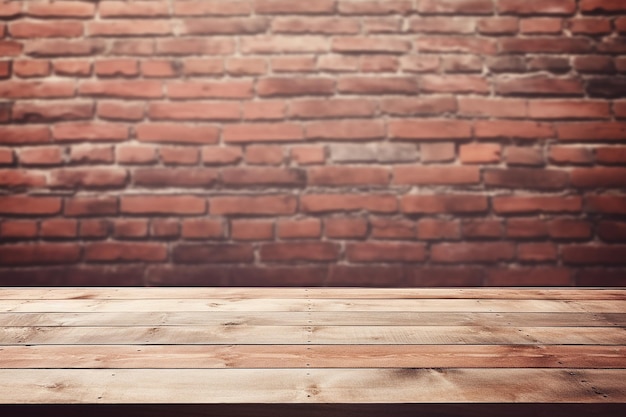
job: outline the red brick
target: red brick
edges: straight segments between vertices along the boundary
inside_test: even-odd
[[[146,237],[148,233],[148,220],[144,219],[116,219],[113,224],[114,229],[113,232],[113,236],[116,238],[137,238]]]
[[[95,6],[93,3],[72,1],[57,1],[53,2],[27,2],[26,14],[30,16],[46,18],[56,17],[79,18],[88,18],[93,16],[95,12]]]
[[[220,75],[224,73],[224,60],[221,58],[186,58],[182,64],[185,75]],[[231,87],[224,88],[227,92],[229,88],[233,90],[230,94],[235,94],[235,91],[240,88],[244,88],[244,91],[248,91],[247,86],[239,87],[235,85],[231,85]],[[218,87],[216,85],[210,86],[207,84],[203,84],[207,90],[211,89],[215,90]],[[190,86],[183,90],[189,92],[186,94],[192,94],[193,88]],[[180,89],[184,88],[179,84],[173,84],[176,86],[178,85]]]
[[[308,213],[316,213],[342,211],[356,211],[365,210],[370,212],[383,213],[390,213],[397,212],[398,208],[398,203],[395,195],[385,194],[347,194],[308,194],[301,196],[301,211]]]
[[[613,58],[611,57],[599,55],[590,55],[588,56],[579,56],[574,58],[573,62],[573,66],[576,71],[580,73],[615,73],[615,67]]]
[[[215,219],[206,219],[202,218],[198,219],[194,218],[192,219],[186,219],[182,221],[182,237],[186,239],[223,239],[225,236],[225,229],[222,221]]]
[[[156,218],[152,219],[150,232],[151,236],[158,238],[172,239],[178,237],[180,233],[180,225],[178,221],[174,219],[168,219]]]
[[[381,239],[408,239],[413,240],[416,236],[416,227],[415,222],[408,220],[400,219],[378,218],[370,218],[371,230],[371,234],[372,238]]]
[[[554,196],[526,195],[524,196],[497,196],[492,198],[492,203],[494,211],[499,214],[546,213],[571,212],[571,213],[580,212],[582,209],[582,198],[578,196],[564,197]]]
[[[473,33],[476,25],[474,19],[465,19],[461,18],[457,19],[452,19],[445,17],[420,17],[418,18],[413,18],[409,20],[409,31],[419,33]]]
[[[137,76],[139,73],[138,61],[133,59],[110,59],[108,60],[96,61],[94,65],[95,74],[100,77],[130,77]]]
[[[480,34],[489,35],[511,35],[517,33],[519,26],[519,20],[514,17],[491,17],[480,19],[477,23],[477,29]]]
[[[129,131],[127,126],[116,124],[90,122],[73,122],[69,123],[60,123],[53,126],[52,131],[55,140],[60,141],[123,141],[128,139]]]
[[[471,93],[478,94],[488,94],[491,88],[488,81],[481,76],[475,75],[424,75],[420,81],[420,90],[426,93],[444,93],[467,94]]]
[[[587,148],[560,146],[550,146],[548,158],[551,163],[567,165],[571,164],[576,165],[589,165],[593,163],[593,155],[591,150]]]
[[[297,206],[297,200],[294,196],[288,195],[265,195],[261,196],[216,196],[210,198],[210,214],[215,215],[250,215],[254,214],[259,215],[286,215],[295,213]]]
[[[198,214],[205,214],[207,205],[206,200],[200,197],[188,195],[128,195],[120,197],[120,212],[124,214],[142,214],[146,215],[167,214],[189,215]]]
[[[67,219],[52,219],[48,220],[41,221],[40,231],[40,235],[43,237],[52,238],[73,238],[77,236],[78,224],[77,220]]]
[[[23,44],[19,42],[9,41],[4,41],[0,40],[0,56],[6,57],[13,56],[17,56],[21,54],[23,49]]]
[[[571,183],[574,187],[587,188],[612,187],[622,187],[626,186],[626,168],[618,167],[613,168],[597,167],[595,168],[578,168],[571,171]]]
[[[557,239],[587,239],[591,238],[592,232],[591,226],[589,222],[583,220],[563,218],[564,219],[555,219],[548,222],[548,230],[550,237]]]
[[[122,17],[167,17],[169,13],[168,1],[145,1],[128,3],[123,1],[106,1],[99,4],[99,13],[101,18]]]
[[[233,35],[240,34],[245,35],[250,34],[261,33],[267,31],[269,27],[269,22],[266,18],[252,17],[246,18],[231,18],[227,19],[221,18],[189,19],[183,21],[183,25],[182,34],[189,35],[211,35],[226,34]]]
[[[247,164],[268,165],[278,165],[282,164],[284,157],[283,147],[278,146],[252,145],[247,147],[245,158]]]
[[[193,168],[141,168],[134,171],[133,176],[133,181],[135,185],[147,187],[209,187],[215,184],[218,178],[218,173],[215,169]]]
[[[600,148],[596,148],[595,152],[596,162],[603,164],[613,164],[620,165],[626,163],[626,147],[602,147]]]
[[[466,97],[458,97],[459,113],[466,116],[478,117],[501,118],[525,118],[527,115],[527,104],[526,100],[518,99],[506,99],[500,98],[496,99],[488,98]]]
[[[133,99],[146,98],[144,99],[155,98],[159,98],[163,96],[163,90],[161,82],[157,81],[127,80],[129,81],[107,80],[99,80],[97,81],[84,81],[80,83],[78,91],[79,95],[99,97],[109,97]]]
[[[476,195],[471,195],[453,194],[451,195],[407,195],[402,198],[402,211],[409,214],[424,213],[476,213],[485,212],[488,207],[488,202],[486,196]]]
[[[106,48],[106,44],[103,40],[99,39],[65,40],[67,39],[48,39],[44,40],[31,40],[25,44],[24,51],[25,54],[33,57],[73,57],[92,56],[100,54],[104,52]]]
[[[501,238],[503,230],[502,224],[499,220],[481,219],[476,220],[467,220],[462,222],[461,229],[461,233],[464,238]]]
[[[42,77],[50,75],[50,69],[51,69],[49,61],[35,60],[15,60],[12,65],[13,73],[18,76],[23,78],[36,77]]]
[[[555,78],[544,75],[532,75],[518,78],[500,78],[495,80],[495,87],[498,94],[505,95],[544,95],[548,96],[553,95],[583,95],[583,85],[580,79],[574,78]]]
[[[250,58],[247,57],[243,58],[231,58],[226,61],[226,72],[233,76],[247,76],[262,75],[267,72],[267,63],[265,59],[257,58]]]
[[[73,97],[74,93],[74,83],[65,81],[14,81],[4,81],[0,83],[0,97],[8,99],[13,99],[64,98]]]
[[[335,0],[317,0],[314,2],[295,2],[288,0],[256,0],[254,3],[254,11],[259,14],[323,14],[335,12]]]
[[[82,145],[72,146],[70,150],[70,162],[82,164],[93,163],[98,163],[109,164],[114,162],[113,147],[111,146],[96,146],[89,144],[87,145]]]
[[[0,165],[11,165],[13,164],[15,159],[14,156],[13,150],[10,148],[0,148]]]
[[[332,55],[324,55],[319,58],[317,67],[318,71],[337,73],[342,73],[357,72],[361,61],[358,55],[344,55],[334,54]]]
[[[425,244],[421,243],[396,243],[398,242],[372,243],[368,242],[366,243],[357,243],[349,244],[346,249],[346,255],[349,261],[354,262],[420,262],[425,260],[426,256]]]
[[[99,216],[114,215],[118,213],[118,201],[116,197],[103,196],[85,197],[76,197],[65,199],[64,212],[64,216]]]
[[[461,145],[459,156],[462,163],[467,164],[499,163],[501,156],[501,146],[498,144],[468,144],[466,145]]]
[[[277,33],[320,34],[357,34],[360,29],[359,23],[356,19],[329,17],[277,17],[272,19],[271,26],[272,33]]]
[[[76,244],[36,243],[38,244],[24,244],[4,245],[0,246],[0,264],[5,265],[20,265],[27,266],[41,264],[64,264],[77,262],[80,258],[80,247]]]
[[[498,269],[494,268],[490,268],[487,272],[486,280],[484,285],[495,286],[567,286],[571,285],[571,270],[564,268],[545,268],[522,268],[508,269],[502,268]]]
[[[497,12],[509,14],[551,14],[564,15],[575,14],[577,6],[575,0],[547,0],[539,3],[533,2],[528,2],[524,0],[499,0],[497,6]]]
[[[456,149],[454,143],[425,143],[420,145],[421,160],[426,163],[431,162],[445,162],[454,160],[456,157]]]
[[[368,229],[367,221],[362,218],[338,217],[331,217],[324,220],[325,229],[325,233],[328,238],[345,239],[362,238],[366,236]]]
[[[597,35],[610,33],[612,31],[611,24],[610,20],[602,18],[590,18],[577,18],[569,20],[568,25],[570,31],[574,34]]]
[[[234,240],[248,240],[252,241],[267,240],[272,240],[274,237],[274,222],[267,220],[258,220],[240,219],[231,221],[231,238]]]
[[[9,78],[11,75],[12,70],[12,66],[10,61],[0,61],[0,79]]]
[[[105,119],[113,120],[136,121],[140,120],[144,118],[144,103],[139,103],[133,102],[131,103],[119,101],[98,101],[97,113],[100,118]]]
[[[291,102],[289,108],[289,115],[293,117],[306,119],[331,118],[362,117],[370,117],[374,115],[376,110],[376,103],[370,100],[360,99],[306,99]]]
[[[248,15],[252,12],[251,2],[238,0],[225,2],[218,0],[197,0],[193,1],[185,0],[176,0],[174,3],[174,14],[178,16],[198,15],[217,16],[225,16]]]
[[[394,139],[411,140],[428,140],[451,139],[471,139],[472,123],[467,121],[446,120],[442,119],[440,120],[392,120],[388,122],[388,130],[390,138]]]
[[[506,148],[506,157],[507,165],[516,166],[540,166],[544,165],[544,160],[543,149],[533,147],[511,146]]]
[[[119,262],[130,261],[158,262],[167,260],[167,249],[165,245],[158,243],[146,243],[101,242],[97,243],[90,243],[85,245],[85,261],[98,262],[115,261]]]
[[[444,166],[430,166],[426,167],[420,166],[396,166],[393,170],[393,184],[398,185],[452,185],[475,184],[480,182],[480,171],[478,167]]]
[[[241,148],[233,146],[229,147],[216,147],[208,146],[202,148],[202,160],[205,165],[225,165],[238,163],[242,158],[243,154]]]
[[[523,53],[527,54],[536,53],[587,53],[593,51],[593,46],[589,39],[579,37],[575,38],[559,38],[547,37],[545,38],[505,38],[500,41],[500,49],[505,53]]]
[[[542,220],[533,218],[513,218],[506,221],[506,236],[513,238],[537,238],[546,237],[548,233],[547,225]]]
[[[473,37],[455,36],[436,36],[422,35],[414,42],[415,50],[421,53],[427,52],[442,53],[464,53],[482,55],[493,55],[497,53],[498,49],[497,41],[494,39]]]
[[[602,101],[591,101],[561,100],[530,100],[528,103],[528,112],[530,117],[537,119],[605,119],[610,117],[610,112],[609,103]]]
[[[556,136],[552,124],[526,121],[488,121],[478,120],[475,125],[475,136],[478,138],[508,138],[537,139],[550,138]]]
[[[90,102],[61,102],[57,101],[45,102],[29,102],[17,101],[12,108],[12,119],[17,121],[40,122],[44,122],[58,120],[70,120],[91,119],[94,114],[94,105]]]
[[[32,21],[21,20],[10,23],[8,27],[10,35],[14,38],[42,38],[59,37],[64,38],[81,37],[83,34],[83,26],[82,22],[57,20],[53,21]]]
[[[291,219],[279,220],[277,224],[277,234],[280,239],[307,239],[305,238],[318,239],[321,237],[321,221],[316,218],[304,218],[300,219]]]
[[[327,242],[290,242],[288,243],[273,243],[263,244],[260,249],[260,253],[261,261],[277,262],[284,261],[332,261],[338,259],[340,251],[338,244]]]
[[[22,11],[23,6],[22,2],[3,1],[2,6],[4,6],[0,10],[0,17],[5,18],[16,17],[20,15]]]
[[[511,188],[539,189],[546,190],[557,190],[567,187],[569,180],[568,172],[557,170],[522,168],[511,168],[507,169],[486,169],[483,174],[485,185],[494,187]]]
[[[578,265],[589,264],[612,265],[621,265],[626,264],[626,245],[599,246],[583,245],[566,245],[561,247],[562,257],[564,263]]]
[[[271,68],[276,73],[306,73],[315,71],[316,65],[316,58],[311,55],[305,55],[301,56],[276,56],[271,58]]]
[[[66,168],[54,170],[50,174],[50,186],[57,188],[121,188],[126,185],[127,177],[127,170],[119,168]]]
[[[379,1],[371,0],[363,1],[341,0],[338,3],[338,10],[341,15],[372,15],[407,14],[413,10],[412,2],[408,0],[391,0]]]
[[[474,55],[458,55],[456,56],[449,56],[443,57],[442,65],[445,72],[450,73],[481,73],[484,65],[483,59],[481,57]],[[475,83],[476,85],[480,83]]]
[[[349,94],[415,94],[418,89],[418,84],[416,78],[412,77],[378,77],[358,76],[356,77],[350,77],[340,78],[337,85],[337,89],[340,93]]]
[[[456,98],[449,96],[436,97],[390,98],[381,100],[380,105],[381,111],[388,114],[397,115],[437,115],[450,112],[455,112],[457,109]],[[363,116],[370,115],[365,113]]]
[[[197,165],[200,156],[198,148],[193,147],[161,146],[159,150],[161,161],[166,165]]]
[[[61,61],[53,61],[53,67],[55,74],[62,76],[87,77],[91,75],[92,71],[92,65],[90,61],[84,60],[65,60]]]
[[[125,144],[117,147],[116,152],[117,162],[123,164],[150,164],[156,162],[156,147],[145,145],[133,145]]]
[[[417,224],[417,238],[423,240],[456,240],[460,238],[460,225],[458,220],[421,219]]]
[[[57,165],[62,163],[62,149],[59,147],[46,146],[46,147],[23,148],[19,150],[19,159],[22,165],[30,166],[31,165],[35,166],[38,165]]]
[[[601,268],[585,269],[578,268],[575,283],[579,286],[590,286],[594,287],[607,286],[624,287],[625,276],[622,268],[614,269],[605,268],[599,267]]]
[[[622,141],[626,140],[626,123],[616,122],[582,122],[580,123],[560,123],[556,125],[559,140],[566,141]]]
[[[244,99],[252,97],[252,81],[194,81],[174,82],[168,83],[167,87],[169,97],[177,99],[215,98],[232,99]]]
[[[389,170],[383,167],[349,167],[327,166],[325,167],[316,167],[308,169],[308,183],[311,185],[326,185],[330,186],[349,185],[387,185],[389,182]]]
[[[223,127],[223,140],[228,143],[231,142],[237,143],[248,142],[300,141],[304,139],[303,129],[299,124],[289,123],[276,124],[260,123],[255,124],[249,124],[227,125]]]
[[[58,197],[33,197],[22,195],[4,195],[0,197],[0,214],[21,215],[39,215],[58,214],[61,210],[61,199]]]
[[[110,224],[108,221],[99,219],[97,220],[84,220],[80,221],[79,228],[79,236],[85,238],[91,239],[104,238],[109,235]]]
[[[526,262],[544,262],[555,261],[557,258],[557,247],[552,243],[544,242],[542,243],[524,243],[518,245],[517,254],[518,261]]]
[[[296,162],[299,165],[306,165],[323,164],[326,158],[325,151],[324,147],[320,146],[299,146],[295,147],[292,147],[290,155],[292,160]]]
[[[281,120],[285,118],[286,107],[286,103],[282,101],[257,101],[253,102],[249,102],[243,103],[243,120]]]
[[[431,261],[439,263],[478,263],[476,262],[489,263],[510,260],[514,257],[515,252],[515,248],[513,244],[508,242],[494,242],[484,243],[448,243],[436,244],[431,247]]]
[[[580,0],[580,8],[583,13],[589,12],[626,12],[626,5],[620,0]]]
[[[17,238],[21,239],[26,238],[33,238],[37,236],[38,230],[38,226],[37,222],[33,221],[19,220],[4,220],[0,225],[0,236],[4,239],[13,239]]]
[[[189,125],[169,123],[136,124],[135,128],[137,139],[142,142],[169,143],[209,144],[214,144],[218,142],[219,138],[219,132],[218,128],[212,125]]]
[[[32,170],[16,169],[2,169],[0,172],[0,186],[10,188],[18,187],[19,188],[31,188],[42,187],[46,185],[46,178],[43,173]]]
[[[222,170],[221,180],[225,185],[240,186],[256,185],[294,186],[299,186],[303,185],[305,181],[304,172],[298,169],[269,167],[257,168],[245,168],[226,168]]]
[[[93,37],[128,36],[148,36],[169,35],[173,33],[172,23],[167,20],[125,20],[106,20],[87,22],[87,28],[88,36]]]
[[[175,62],[170,60],[150,60],[146,61],[141,61],[141,72],[145,78],[173,78],[177,76],[179,71],[177,66]]]
[[[411,48],[410,42],[400,38],[394,38],[390,37],[384,38],[352,37],[342,37],[340,38],[335,38],[332,43],[332,51],[339,53],[396,53],[400,54],[407,53]]]
[[[365,140],[382,139],[385,135],[385,127],[383,121],[371,120],[364,121],[358,120],[343,120],[339,121],[330,121],[312,122],[306,125],[306,139],[339,140]]]
[[[296,53],[300,54],[305,53],[326,53],[330,48],[330,39],[320,36],[275,35],[271,36],[265,35],[249,37],[241,38],[240,45],[240,49],[243,54],[271,54]]]
[[[231,102],[195,102],[158,102],[150,104],[148,110],[149,117],[154,120],[236,120],[240,118],[241,107],[239,103]]]
[[[256,90],[260,97],[290,96],[309,95],[332,95],[334,92],[335,84],[332,79],[322,78],[275,78],[265,78],[258,81]]]
[[[486,0],[423,0],[418,3],[417,9],[420,13],[425,14],[493,14],[493,2]]]
[[[597,226],[597,233],[600,238],[604,241],[609,242],[621,242],[626,241],[626,223],[622,222],[614,221],[601,221]]]

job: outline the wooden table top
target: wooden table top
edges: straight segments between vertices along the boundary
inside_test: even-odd
[[[626,289],[496,289],[222,288],[0,288],[0,403],[97,403],[380,403],[477,402],[626,403]]]

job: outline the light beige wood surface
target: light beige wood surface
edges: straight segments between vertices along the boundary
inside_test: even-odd
[[[61,403],[344,403],[515,402],[626,403],[626,289],[449,289],[211,288],[0,288],[0,403],[44,404]]]

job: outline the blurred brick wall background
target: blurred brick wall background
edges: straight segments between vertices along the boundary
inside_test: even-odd
[[[626,42],[626,0],[258,0],[10,1],[0,1],[0,285],[364,285],[387,286],[508,285],[626,285]]]

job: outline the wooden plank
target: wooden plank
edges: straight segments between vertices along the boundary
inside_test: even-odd
[[[69,287],[57,288],[5,287],[0,289],[0,299],[175,299],[200,299],[229,298],[233,299],[292,298],[322,299],[329,298],[383,299],[511,299],[592,300],[626,300],[626,289],[618,288],[611,289],[601,288],[476,288],[361,288],[272,288],[218,287],[185,288],[173,287]]]
[[[392,344],[398,345],[415,344],[585,344],[617,345],[626,344],[626,329],[610,327],[591,327],[581,328],[559,327],[493,327],[471,326],[248,326],[231,326],[131,327],[1,327],[0,345],[33,344],[168,344],[257,344]]]
[[[581,370],[571,369],[423,369],[394,368],[390,369],[119,369],[112,370],[106,369],[0,369],[0,403],[253,403],[383,403],[450,402],[500,402],[615,403],[626,401],[626,369],[596,369]]]
[[[342,312],[349,311],[382,311],[397,312],[401,311],[444,312],[569,312],[615,313],[626,313],[626,300],[575,300],[504,300],[428,299],[394,299],[384,300],[336,299],[314,300],[292,299],[249,299],[245,300],[213,299],[202,300],[194,299],[154,299],[150,300],[0,300],[0,311],[7,312],[160,312],[183,311],[334,311]]]
[[[29,326],[33,327],[44,326],[117,326],[174,326],[197,325],[250,325],[255,326],[274,325],[322,325],[341,326],[345,325],[388,326],[405,326],[409,325],[426,326],[452,325],[489,326],[566,327],[626,326],[626,313],[523,313],[429,312],[386,312],[350,311],[339,314],[332,312],[210,312],[193,311],[195,312],[162,312],[116,313],[112,312],[92,313],[0,313],[0,326]]]
[[[163,369],[264,368],[501,368],[599,368],[615,369],[626,368],[626,346],[588,346],[584,345],[562,346],[556,345],[536,346],[514,345],[509,346],[481,345],[345,345],[338,346],[320,345],[229,345],[225,346],[205,345],[148,345],[144,346],[128,345],[36,345],[32,346],[0,346],[2,368],[159,368]]]

